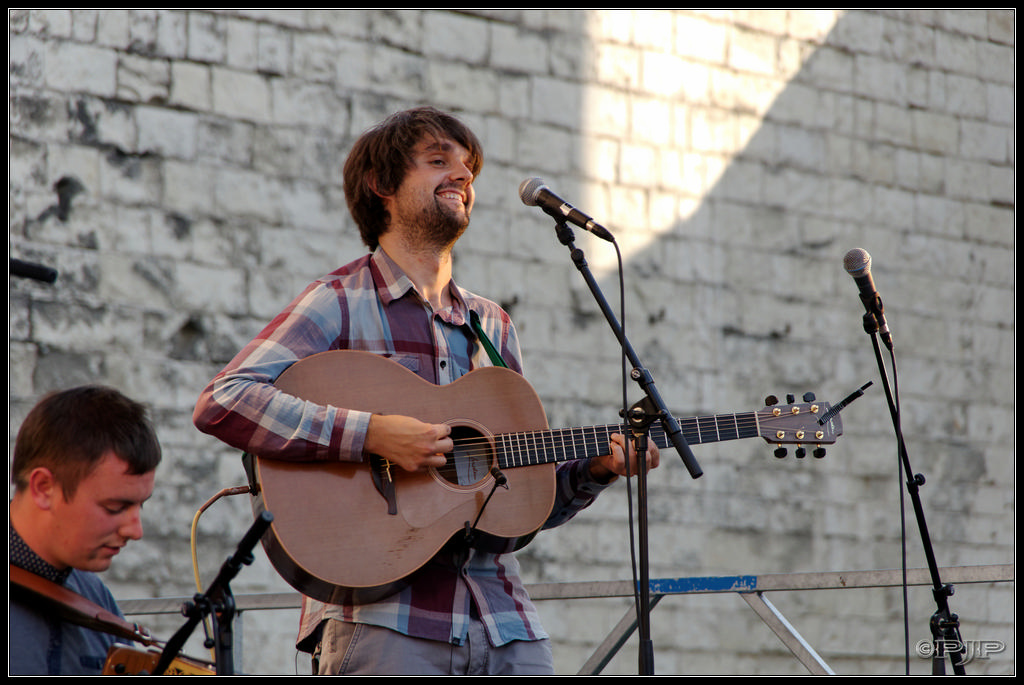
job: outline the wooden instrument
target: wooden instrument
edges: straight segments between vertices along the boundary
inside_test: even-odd
[[[149,649],[141,649],[126,645],[114,644],[108,651],[102,675],[151,675],[158,664],[162,655],[159,650]],[[213,664],[185,656],[179,656],[174,658],[161,675],[216,675],[216,669]]]
[[[10,565],[10,589],[12,597],[19,598],[28,603],[34,603],[45,611],[55,614],[64,621],[148,645],[156,643],[142,627],[129,622],[76,593],[60,585],[14,565]]]
[[[426,473],[408,473],[376,457],[366,463],[285,461],[269,455],[246,455],[255,512],[271,511],[275,520],[261,541],[273,565],[286,581],[305,595],[330,603],[374,601],[400,588],[403,580],[417,570],[472,521],[476,530],[508,540],[532,535],[545,523],[555,501],[555,463],[607,454],[611,434],[623,432],[622,424],[550,430],[539,398],[524,377],[503,367],[478,368],[449,385],[435,386],[391,360],[363,351],[329,351],[303,359],[286,370],[274,384],[282,391],[319,404],[378,413],[401,414],[451,426],[455,447],[446,466]],[[762,411],[692,418],[679,421],[689,445],[761,436],[771,444],[833,444],[842,431],[838,414],[820,422],[830,405],[812,403],[765,407]],[[661,449],[671,446],[659,423],[651,427],[650,437]],[[507,480],[507,487],[495,489],[494,466]]]
[[[14,565],[10,565],[10,592],[12,598],[37,606],[40,610],[57,616],[63,621],[105,633],[150,647],[145,649],[123,644],[114,644],[109,648],[102,675],[148,675],[158,664],[161,654],[159,650],[152,648],[157,642],[144,628],[130,622],[61,585]],[[163,672],[167,675],[213,675],[217,672],[212,664],[185,656],[177,656]]]

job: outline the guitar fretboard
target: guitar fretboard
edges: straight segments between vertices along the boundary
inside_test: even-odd
[[[540,431],[509,433],[496,436],[496,444],[498,451],[498,462],[501,468],[507,468],[578,460],[607,454],[612,433],[624,433],[625,427],[619,424]],[[702,444],[757,437],[759,433],[757,412],[745,412],[684,419],[678,420],[681,431],[688,445]],[[661,449],[669,447],[671,443],[661,423],[654,423],[650,430],[650,438]]]

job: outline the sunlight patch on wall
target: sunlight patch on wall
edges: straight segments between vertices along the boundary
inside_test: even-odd
[[[592,38],[589,67],[599,85],[586,88],[581,96],[581,167],[587,176],[580,190],[578,207],[613,232],[625,259],[650,247],[653,241],[693,219],[702,202],[760,130],[762,119],[842,16],[839,10],[744,11],[602,10],[589,13],[586,33]],[[595,274],[617,268],[615,252],[596,248],[587,252]]]

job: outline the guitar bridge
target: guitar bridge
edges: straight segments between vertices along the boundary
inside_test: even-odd
[[[391,471],[391,462],[376,456],[372,456],[370,468],[373,482],[376,489],[387,502],[389,515],[397,515],[397,500],[395,486]]]

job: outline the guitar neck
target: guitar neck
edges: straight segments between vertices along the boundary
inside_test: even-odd
[[[625,432],[625,427],[619,423],[610,425],[504,434],[496,436],[499,464],[502,469],[583,459],[608,454],[611,434]],[[746,412],[684,419],[678,420],[680,429],[688,444],[703,444],[755,437],[759,435],[757,412]],[[660,449],[669,448],[672,444],[660,421],[650,425],[649,437]]]

